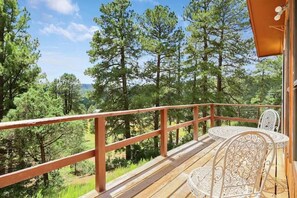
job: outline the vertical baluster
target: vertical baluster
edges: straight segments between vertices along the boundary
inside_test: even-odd
[[[211,127],[214,127],[215,125],[214,120],[215,122],[215,114],[214,116],[215,112],[215,105],[214,104],[210,104],[210,123]]]
[[[194,122],[193,127],[193,139],[197,141],[198,139],[198,131],[199,133],[198,129],[199,131],[198,127],[199,121],[198,123],[199,113],[199,109],[198,105],[194,107],[193,110],[193,118]]]
[[[168,110],[166,108],[161,110],[161,141],[160,152],[162,156],[166,157],[167,155],[167,141],[168,137],[167,132],[167,112]]]
[[[261,113],[260,108],[261,107],[257,107],[257,118],[259,121]]]
[[[105,137],[106,133],[105,124],[105,118],[103,117],[98,117],[100,118],[95,118],[95,169],[96,173],[95,178],[95,188],[97,192],[101,192],[105,190],[106,188],[106,168],[105,149]]]

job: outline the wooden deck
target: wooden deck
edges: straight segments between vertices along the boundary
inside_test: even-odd
[[[192,141],[168,152],[168,157],[158,157],[144,165],[107,184],[107,190],[99,194],[94,190],[82,197],[136,197],[141,198],[154,197],[158,198],[161,197],[174,197],[178,198],[187,197],[194,197],[191,193],[189,188],[186,182],[188,174],[195,168],[203,166],[211,165],[214,153],[218,143],[211,139],[208,135],[201,136],[198,141]],[[288,196],[287,180],[285,175],[283,155],[283,150],[278,150],[277,165],[272,166],[269,179],[266,183],[265,191],[263,197],[268,197],[287,198]],[[278,175],[275,183],[274,175]]]

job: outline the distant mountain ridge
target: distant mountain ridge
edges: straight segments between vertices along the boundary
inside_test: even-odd
[[[93,91],[94,89],[93,85],[91,84],[81,84],[81,92],[84,93],[88,92],[89,91]]]

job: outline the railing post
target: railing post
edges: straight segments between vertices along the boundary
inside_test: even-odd
[[[167,155],[167,141],[168,137],[167,132],[167,112],[168,110],[166,108],[161,110],[161,139],[160,152],[163,157],[166,157]]]
[[[257,118],[259,121],[261,113],[260,108],[259,106],[257,109]]]
[[[95,188],[97,192],[100,192],[105,191],[106,187],[106,168],[105,149],[105,137],[106,133],[105,124],[105,117],[98,117],[100,118],[95,118],[95,173],[96,171],[95,178]]]
[[[199,122],[198,124],[199,113],[199,109],[198,105],[196,106],[194,106],[193,111],[193,118],[194,122],[193,127],[193,139],[197,141],[198,141],[198,126]]]
[[[210,104],[210,126],[213,127],[214,127],[215,123],[214,115],[215,113],[215,105],[214,104]]]

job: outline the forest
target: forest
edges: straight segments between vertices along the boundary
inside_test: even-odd
[[[99,29],[93,35],[87,55],[92,66],[85,71],[85,75],[92,77],[94,83],[89,91],[81,91],[82,84],[74,74],[66,73],[50,82],[37,63],[40,55],[38,38],[33,38],[28,32],[29,28],[30,14],[26,9],[20,9],[17,0],[0,0],[0,118],[2,122],[111,111],[127,110],[158,106],[206,103],[212,102],[234,104],[280,104],[282,95],[282,57],[257,59],[245,0],[191,0],[183,10],[183,21],[187,22],[187,27],[178,27],[178,17],[168,6],[158,5],[141,13],[135,12],[131,7],[132,2],[128,0],[114,0],[100,6],[94,20]],[[94,147],[94,120],[87,120],[9,130],[0,131],[0,175],[29,167],[83,151]],[[69,186],[68,176],[74,179],[84,176],[92,176],[94,172],[94,162],[89,160],[0,189],[0,197],[54,197],[58,194],[62,197],[68,196],[60,193]],[[106,166],[108,171],[132,169],[159,155],[159,139],[153,138],[109,154]],[[158,129],[160,116],[156,113],[152,115],[136,116],[124,116],[109,118],[107,128],[107,143],[132,137],[149,129]],[[169,148],[175,147],[192,138],[189,129],[170,133]],[[187,119],[188,113],[177,113],[177,119],[169,121],[177,123]],[[232,112],[225,111],[225,115]],[[87,191],[93,189],[92,185]],[[83,188],[81,184],[77,188]]]

